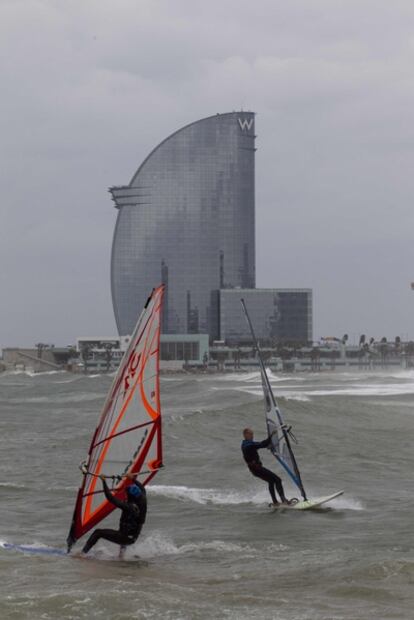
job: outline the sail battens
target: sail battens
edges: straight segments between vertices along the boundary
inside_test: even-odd
[[[125,475],[129,473],[140,474],[141,470],[146,476],[142,483],[147,484],[162,465],[161,412],[159,388],[159,363],[160,317],[164,287],[163,284],[152,292],[138,321],[127,350],[122,360],[106,400],[88,452],[87,470],[78,493],[71,530],[68,539],[69,547],[79,538],[107,516],[113,509],[113,505],[107,501],[99,489],[98,478],[101,473],[119,479],[112,490],[121,497],[128,482]]]
[[[93,449],[106,442],[111,440],[124,434],[138,429],[155,423],[155,422],[156,421],[152,420],[129,428],[128,428],[117,433],[115,433],[103,439],[99,442],[94,445]]]

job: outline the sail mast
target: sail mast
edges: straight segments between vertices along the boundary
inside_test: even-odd
[[[241,299],[242,308],[251,333],[254,346],[258,356],[264,394],[265,400],[267,429],[269,434],[275,431],[276,439],[272,438],[271,451],[298,487],[304,500],[308,500],[306,494],[301,478],[300,472],[292,449],[288,430],[285,424],[273,393],[272,389],[263,360],[260,349],[249,314],[246,307],[244,299]]]

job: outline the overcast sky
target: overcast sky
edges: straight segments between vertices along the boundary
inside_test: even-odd
[[[67,345],[80,335],[113,335],[116,331],[110,294],[110,253],[116,214],[106,189],[113,184],[127,184],[147,153],[168,135],[188,123],[219,112],[243,109],[256,111],[257,154],[256,165],[257,286],[314,288],[314,335],[360,335],[414,338],[414,295],[409,286],[414,277],[414,4],[412,0],[211,0],[0,0],[0,61],[1,219],[0,242],[0,346],[31,346],[38,341]]]

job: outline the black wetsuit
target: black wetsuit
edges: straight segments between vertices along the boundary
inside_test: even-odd
[[[84,546],[82,551],[86,553],[97,543],[99,539],[104,539],[117,544],[123,547],[134,543],[137,539],[139,535],[146,518],[147,506],[145,487],[138,481],[133,482],[141,489],[141,495],[132,501],[122,501],[111,494],[104,479],[103,486],[106,499],[123,511],[119,523],[119,530],[107,529],[96,529],[89,538]]]
[[[268,438],[260,442],[244,439],[241,445],[243,456],[251,473],[255,476],[267,482],[269,490],[273,503],[277,503],[277,500],[275,492],[275,487],[280,496],[282,503],[286,501],[281,479],[273,472],[263,467],[258,454],[258,449],[265,448],[269,446],[271,442],[271,437]]]

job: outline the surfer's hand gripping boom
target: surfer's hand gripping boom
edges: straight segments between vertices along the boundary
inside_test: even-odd
[[[284,433],[288,434],[293,441],[298,445],[298,441],[294,434],[293,435],[292,427],[285,424],[283,424],[273,430],[270,434],[270,437],[277,435],[279,431],[283,431],[281,432]]]

